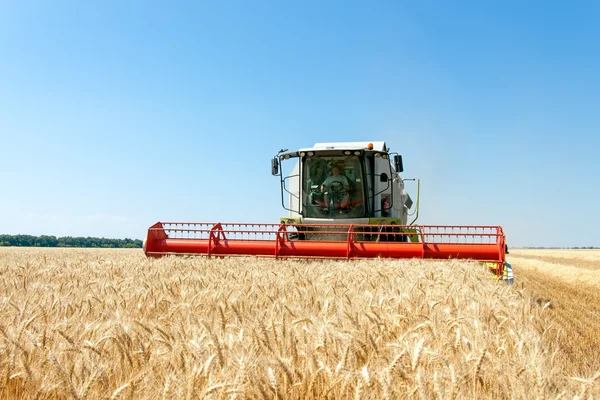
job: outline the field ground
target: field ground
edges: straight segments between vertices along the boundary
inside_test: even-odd
[[[560,365],[565,375],[576,376],[590,374],[600,371],[600,250],[546,250],[521,249],[511,250],[508,259],[513,266],[518,288],[522,288],[540,304],[547,305],[551,328],[559,333]]]
[[[598,365],[598,253],[513,251],[510,257],[518,283],[510,287],[496,282],[480,264],[462,261],[428,262],[420,260],[312,261],[281,261],[246,258],[233,259],[175,258],[149,260],[138,250],[0,248],[0,398],[37,399],[131,398],[140,399],[169,398],[435,398],[600,398],[600,377]]]

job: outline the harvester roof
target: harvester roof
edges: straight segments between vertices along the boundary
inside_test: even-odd
[[[321,150],[357,150],[364,149],[368,148],[369,143],[373,145],[373,150],[378,151],[389,151],[384,141],[373,141],[371,142],[339,142],[321,143],[317,143],[311,148],[303,148],[298,151]]]

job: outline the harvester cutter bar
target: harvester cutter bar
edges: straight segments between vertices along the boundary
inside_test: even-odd
[[[374,258],[471,259],[496,265],[495,271],[498,276],[503,276],[506,246],[504,232],[500,226],[367,225],[313,224],[293,224],[211,223],[158,222],[149,228],[143,249],[148,257],[159,257],[167,255],[248,256],[283,258],[351,259]]]

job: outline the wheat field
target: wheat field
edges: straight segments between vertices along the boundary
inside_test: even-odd
[[[590,369],[584,372],[564,368],[563,331],[553,327],[557,306],[529,294],[529,284],[509,286],[497,283],[480,264],[463,261],[428,262],[420,260],[288,261],[247,258],[217,259],[195,258],[146,259],[141,250],[0,248],[0,398],[23,399],[99,399],[212,398],[216,399],[407,398],[581,398],[600,397],[600,372]],[[517,282],[526,267],[515,253],[513,260]]]
[[[545,314],[549,320],[550,329],[558,333],[558,340],[561,362],[557,364],[562,373],[569,375],[588,375],[600,370],[600,250],[550,250],[520,249],[510,251],[509,259],[512,264],[519,289],[523,288],[539,304],[545,305],[549,311]]]

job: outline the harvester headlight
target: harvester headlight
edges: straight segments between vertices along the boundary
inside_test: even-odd
[[[314,156],[315,153],[313,151],[309,151],[308,154],[310,156]]]
[[[307,154],[304,152],[300,152],[300,156],[303,157]]]
[[[352,154],[352,152],[348,150],[343,153],[348,156]]]
[[[288,155],[287,153],[284,157],[285,159],[289,159],[290,157],[289,153]]]
[[[380,158],[381,156],[381,154],[380,153],[376,153],[375,156],[376,158]]]
[[[387,154],[383,154],[385,155],[382,155],[383,160],[384,159],[388,159],[388,155]]]
[[[360,156],[361,152],[360,151],[356,151],[355,150],[354,155],[359,156]]]

